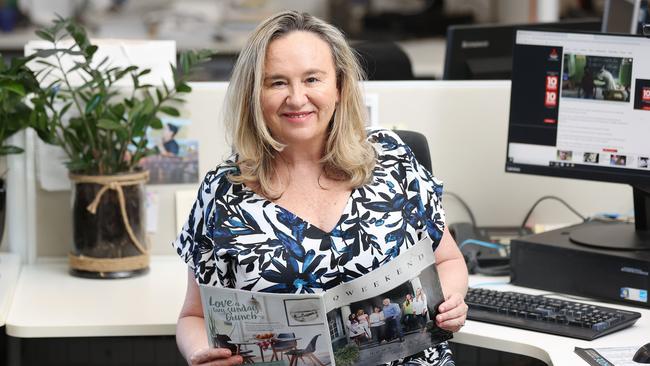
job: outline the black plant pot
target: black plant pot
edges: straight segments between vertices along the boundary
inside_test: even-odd
[[[6,191],[5,180],[1,178],[0,179],[0,244],[2,241],[3,237],[5,220],[6,212]]]
[[[121,185],[118,190],[116,186],[108,188],[109,184],[84,181],[76,181],[74,184],[72,209],[74,249],[70,256],[71,275],[89,278],[124,278],[146,273],[148,269],[149,259],[146,247],[146,239],[144,181],[134,184]],[[95,203],[94,212],[88,209]]]

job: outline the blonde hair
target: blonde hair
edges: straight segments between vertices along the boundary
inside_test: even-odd
[[[328,43],[332,52],[340,98],[329,127],[324,156],[320,159],[327,178],[348,182],[353,188],[371,182],[376,153],[366,138],[365,124],[366,113],[359,83],[364,77],[354,52],[347,43],[343,34],[335,27],[309,14],[287,11],[276,14],[264,21],[256,28],[239,55],[226,93],[224,113],[225,122],[232,134],[231,138],[234,149],[238,156],[239,173],[230,175],[231,182],[257,185],[263,195],[274,199],[282,195],[271,188],[271,180],[274,174],[273,162],[276,153],[281,151],[286,146],[273,138],[264,120],[260,99],[263,80],[266,51],[271,42],[295,31],[304,31],[313,33]]]

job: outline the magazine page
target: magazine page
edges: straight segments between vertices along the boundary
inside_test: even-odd
[[[285,366],[303,364],[325,365],[334,363],[326,315],[321,296],[315,295],[262,293],[200,285],[201,299],[203,306],[207,333],[211,347],[228,348],[235,354],[240,354],[244,359],[244,363],[254,363],[260,365]]]
[[[418,243],[389,262],[353,281],[338,286],[323,294],[324,303],[331,334],[335,364],[344,365],[377,365],[415,354],[425,349],[452,337],[452,333],[438,328],[434,319],[438,312],[438,307],[444,300],[435,265],[435,257],[429,240],[423,240]]]

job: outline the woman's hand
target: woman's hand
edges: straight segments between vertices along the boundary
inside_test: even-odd
[[[238,355],[232,356],[231,351],[226,348],[206,348],[195,351],[190,357],[187,364],[194,366],[222,366],[239,365],[243,363],[243,358]]]
[[[438,327],[453,332],[457,332],[465,323],[468,307],[465,303],[462,294],[458,293],[452,293],[446,297],[444,302],[439,307],[439,313],[436,317],[436,323]]]

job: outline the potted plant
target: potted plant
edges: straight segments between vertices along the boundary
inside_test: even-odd
[[[211,56],[209,51],[187,52],[181,55],[179,69],[172,66],[174,85],[153,86],[141,82],[143,76],[151,71],[137,66],[113,67],[109,59],[95,60],[98,47],[92,44],[83,27],[71,20],[58,18],[52,26],[35,31],[38,37],[50,43],[53,47],[39,50],[32,56],[40,86],[31,99],[35,112],[34,127],[42,141],[62,147],[68,157],[67,166],[73,186],[73,233],[74,249],[69,255],[71,273],[82,277],[120,278],[146,272],[149,262],[145,220],[144,185],[148,178],[148,173],[139,168],[140,159],[157,152],[148,146],[147,132],[151,129],[161,129],[163,125],[158,115],[179,116],[179,111],[174,106],[183,101],[179,96],[192,90],[185,81],[192,67]],[[130,78],[133,87],[128,90],[121,89],[115,84],[124,78]],[[77,72],[84,82],[80,85],[71,84],[69,75]],[[65,57],[72,58],[73,66],[65,67]]]
[[[339,349],[334,352],[334,356],[336,365],[347,366],[351,366],[356,364],[359,358],[360,353],[357,345],[353,344],[349,344]]]
[[[21,153],[23,149],[7,144],[7,139],[21,130],[30,126],[34,111],[25,101],[26,95],[39,89],[39,85],[33,73],[26,65],[30,58],[16,58],[9,60],[5,60],[0,54],[0,158],[7,155]],[[5,179],[6,171],[0,171],[0,242],[2,241],[6,211],[6,190]]]

